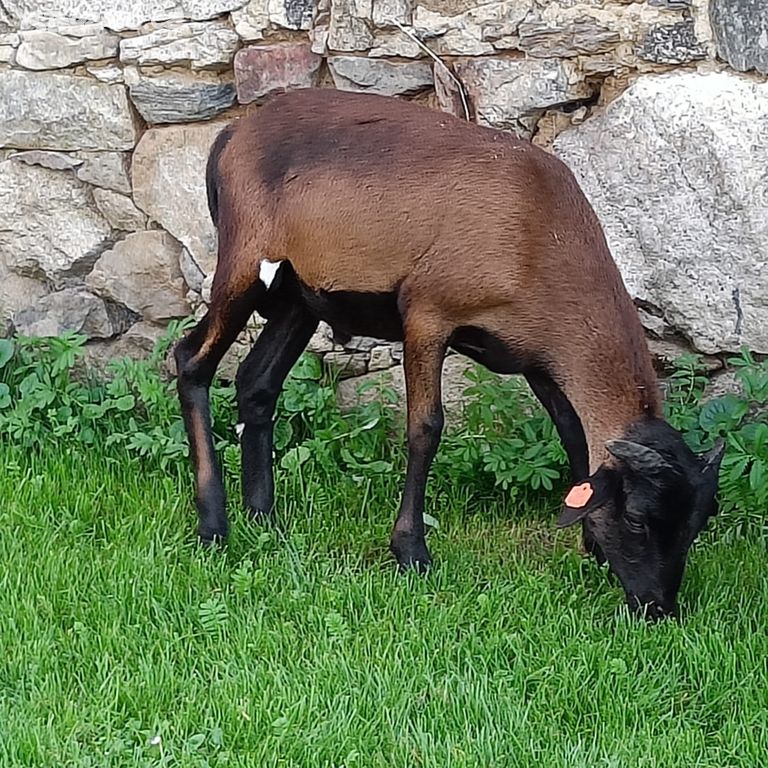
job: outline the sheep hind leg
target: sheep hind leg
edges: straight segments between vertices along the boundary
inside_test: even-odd
[[[443,361],[447,344],[447,335],[440,332],[439,326],[431,322],[415,322],[413,318],[407,318],[405,324],[404,362],[406,383],[408,459],[406,476],[400,508],[391,536],[390,547],[402,570],[413,567],[422,572],[431,564],[431,557],[426,544],[423,518],[426,486],[429,471],[439,445],[444,421],[441,397],[441,378]]]
[[[216,457],[212,438],[209,390],[215,372],[224,354],[245,326],[255,307],[253,285],[235,294],[217,289],[214,284],[213,298],[208,312],[191,332],[178,342],[174,350],[177,367],[177,386],[193,467],[195,482],[195,501],[198,514],[198,534],[204,545],[227,538],[229,528],[226,510],[226,497],[219,464]]]
[[[274,412],[285,378],[305,348],[319,322],[301,305],[287,305],[271,317],[259,335],[253,347],[238,369],[236,380],[238,406],[241,426],[242,484],[244,502],[251,518],[259,520],[272,516],[274,499],[274,484],[272,463]]]

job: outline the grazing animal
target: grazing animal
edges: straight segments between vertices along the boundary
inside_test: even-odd
[[[688,549],[715,510],[722,446],[703,456],[694,455],[662,417],[662,405],[641,323],[610,254],[598,220],[570,171],[559,159],[518,138],[397,99],[308,88],[281,95],[223,130],[211,148],[207,169],[208,203],[218,234],[218,259],[208,312],[175,349],[179,393],[194,466],[200,537],[205,543],[228,534],[224,490],[211,436],[208,390],[217,365],[255,310],[268,321],[237,373],[244,501],[254,519],[273,513],[272,443],[274,410],[284,380],[322,319],[340,336],[360,335],[403,342],[407,398],[408,473],[389,545],[401,567],[429,565],[423,521],[425,486],[442,431],[441,368],[448,346],[501,374],[521,373],[553,419],[568,455],[575,484],[565,501],[559,526],[582,522],[585,547],[617,574],[631,607],[652,617],[674,613]]]

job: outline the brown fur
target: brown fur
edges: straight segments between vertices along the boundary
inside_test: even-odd
[[[257,281],[260,259],[288,260],[301,281],[315,290],[397,293],[413,347],[446,342],[458,327],[484,328],[509,347],[538,361],[560,385],[581,419],[588,442],[592,471],[607,458],[604,441],[623,435],[628,425],[642,417],[661,415],[660,397],[639,318],[609,252],[599,222],[570,171],[560,160],[531,144],[401,100],[324,90],[308,90],[282,95],[235,124],[218,160],[220,260],[214,282],[213,305],[222,304]]]

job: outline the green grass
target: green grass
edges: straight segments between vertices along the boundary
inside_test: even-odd
[[[484,499],[472,488],[437,484],[429,509],[441,522],[429,539],[437,565],[427,577],[398,576],[385,547],[401,483],[399,472],[334,485],[299,474],[279,479],[282,531],[256,529],[237,512],[237,490],[232,491],[233,534],[225,550],[203,551],[195,545],[189,469],[140,471],[99,450],[76,456],[64,444],[60,455],[0,447],[0,763],[4,766],[559,766],[759,766],[768,754],[768,561],[765,534],[753,525],[741,536],[722,518],[693,550],[681,596],[683,621],[648,625],[628,617],[620,606],[621,592],[595,563],[580,557],[575,531],[555,532],[556,493],[550,509],[513,509],[501,492]]]

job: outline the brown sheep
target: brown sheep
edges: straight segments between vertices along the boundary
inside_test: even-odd
[[[218,261],[207,315],[177,346],[178,387],[195,470],[199,534],[205,542],[228,535],[224,488],[211,437],[208,390],[218,363],[255,310],[268,322],[238,372],[244,500],[254,518],[273,514],[272,446],[274,409],[284,380],[322,319],[340,336],[361,335],[403,342],[407,395],[408,468],[390,546],[401,567],[429,565],[423,521],[425,486],[442,431],[441,366],[448,346],[497,372],[523,374],[554,421],[569,456],[574,482],[558,524],[583,523],[585,547],[611,567],[622,583],[630,606],[652,617],[673,614],[689,547],[715,509],[722,447],[696,457],[662,417],[662,405],[644,334],[595,214],[570,171],[560,160],[526,141],[397,99],[308,88],[279,96],[221,132],[210,152],[207,174],[209,206],[219,237]]]

